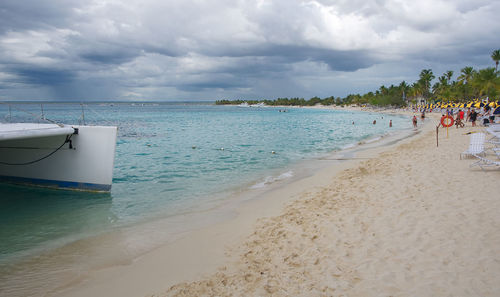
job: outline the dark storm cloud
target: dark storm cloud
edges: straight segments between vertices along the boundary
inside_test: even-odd
[[[263,55],[270,56],[277,56],[282,57],[289,63],[308,61],[308,60],[327,64],[331,70],[338,71],[355,71],[359,69],[369,67],[375,62],[366,51],[356,50],[346,51],[300,46],[278,46],[270,48],[262,53]]]
[[[0,33],[11,30],[13,31],[38,29],[42,28],[67,26],[75,16],[73,10],[83,4],[83,1],[73,0],[2,0],[0,3]]]
[[[180,84],[176,87],[180,90],[190,92],[200,92],[205,90],[216,89],[233,89],[240,88],[249,86],[246,83],[233,80],[229,81],[217,80],[208,80],[203,82],[197,82],[184,84]]]
[[[80,57],[88,61],[93,63],[104,64],[122,64],[131,61],[140,55],[140,51],[120,47],[120,48],[109,49],[109,48],[104,49],[92,50],[87,51],[79,54]]]
[[[235,71],[249,74],[253,72],[257,74],[268,71],[272,72],[290,70],[287,66],[299,62],[310,61],[327,64],[330,69],[336,71],[355,71],[360,69],[369,67],[377,61],[371,56],[369,52],[365,50],[335,50],[331,49],[307,46],[262,44],[264,45],[257,46],[250,48],[237,48],[227,49],[220,51],[205,52],[205,54],[214,57],[221,56],[226,57],[241,58],[251,62],[245,63],[237,63],[233,69]]]
[[[182,53],[179,49],[154,46],[148,45],[144,45],[143,49],[144,51],[145,52],[162,55],[162,56],[177,57],[179,57],[186,53]]]
[[[61,70],[50,68],[36,68],[31,66],[29,67],[21,67],[13,69],[12,73],[17,75],[23,83],[45,86],[43,85],[58,86],[67,84],[73,81],[76,77],[75,73],[70,70]]]
[[[152,99],[209,97],[222,94],[243,97],[247,94],[266,96],[295,91],[297,97],[310,94],[341,95],[356,92],[356,81],[370,82],[375,90],[383,82],[384,75],[392,77],[395,64],[402,73],[397,77],[413,81],[421,69],[439,65],[440,69],[470,65],[478,68],[490,63],[490,52],[499,47],[497,33],[500,28],[498,1],[477,0],[435,1],[358,0],[344,1],[325,0],[307,1],[276,0],[270,1],[244,0],[240,1],[222,0],[207,1],[173,0],[166,1],[148,0],[111,1],[73,0],[2,0],[0,4],[0,85],[21,95],[23,88],[39,89],[40,96],[49,99],[62,99],[113,96],[117,99],[147,97]]]

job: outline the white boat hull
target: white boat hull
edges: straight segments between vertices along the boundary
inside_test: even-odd
[[[117,131],[117,127],[97,126],[70,126],[78,130],[78,134],[52,135],[36,135],[28,137],[13,139],[0,139],[0,181],[27,184],[47,187],[71,189],[90,191],[110,191],[112,182]],[[66,142],[66,138],[70,138],[71,142]]]

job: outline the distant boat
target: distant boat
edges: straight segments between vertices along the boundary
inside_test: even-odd
[[[0,123],[0,181],[7,182],[40,186],[54,188],[104,192],[111,191],[117,132],[117,127],[109,126],[88,126],[53,124],[25,123]]]
[[[246,102],[244,102],[238,105],[236,106],[241,107],[250,107],[250,105]]]

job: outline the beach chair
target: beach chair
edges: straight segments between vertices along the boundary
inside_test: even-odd
[[[477,166],[475,165],[479,166],[483,171],[484,169],[484,167],[495,167],[500,166],[500,161],[496,161],[485,158],[476,154],[472,154],[472,156],[473,156],[479,160],[475,162],[471,164],[470,163],[470,167]]]
[[[493,124],[489,126],[486,130],[490,132],[500,132],[500,124]]]
[[[500,158],[500,148],[492,148],[493,151],[496,155],[499,160]]]
[[[480,155],[484,155],[484,151],[485,133],[475,133],[471,134],[470,142],[468,150],[465,151],[461,153],[460,158],[461,159],[463,158],[461,157],[471,156],[474,154]]]
[[[496,146],[496,147],[500,146],[500,137],[495,137],[491,139],[487,141],[487,142]]]
[[[496,125],[499,126],[494,128],[491,127],[486,129],[487,132],[493,137],[486,141],[496,146],[499,146],[500,144],[500,125]]]

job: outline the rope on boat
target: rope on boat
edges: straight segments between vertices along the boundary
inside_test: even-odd
[[[72,143],[71,138],[73,134],[66,136],[66,138],[62,144],[57,148],[53,151],[47,155],[38,159],[32,161],[21,163],[14,163],[4,162],[0,161],[0,165],[20,166],[33,164],[43,160],[49,157],[54,154],[62,148],[65,144],[69,142],[69,148],[72,149]]]

